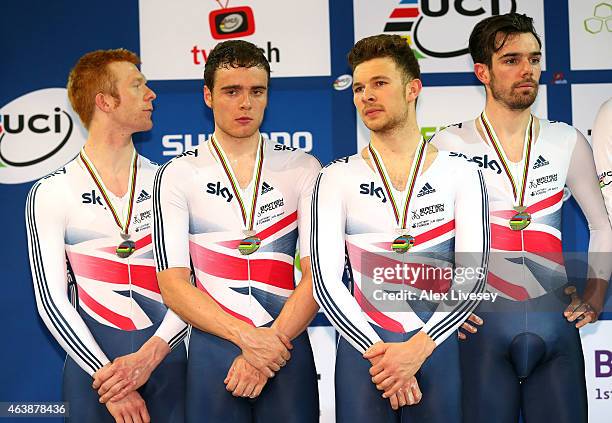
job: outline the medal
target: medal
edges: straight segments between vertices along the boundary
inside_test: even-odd
[[[255,213],[258,197],[261,190],[261,185],[264,155],[264,143],[263,138],[260,133],[258,149],[254,171],[254,184],[251,202],[250,213],[247,214],[247,210],[243,199],[240,193],[239,185],[228,162],[223,151],[217,143],[214,133],[210,141],[212,146],[218,157],[232,188],[234,195],[239,204],[243,222],[246,228],[242,231],[245,237],[239,244],[237,248],[241,255],[249,255],[257,251],[261,243],[261,239],[255,235],[257,232],[253,229]]]
[[[498,141],[497,136],[489,122],[485,112],[483,111],[480,117],[482,126],[501,162],[507,176],[511,184],[515,202],[519,204],[513,207],[517,213],[509,220],[509,226],[512,230],[519,231],[524,229],[531,223],[531,215],[526,211],[527,207],[524,205],[524,201],[527,183],[527,179],[530,163],[530,159],[533,141],[533,116],[530,116],[529,124],[526,130],[523,154],[523,159],[524,163],[523,168],[520,192],[517,192],[517,182],[510,171],[505,155]]]
[[[414,156],[407,186],[407,192],[401,217],[395,198],[392,192],[390,183],[384,165],[377,152],[371,143],[369,145],[369,150],[377,171],[381,179],[393,210],[395,219],[399,227],[394,231],[400,235],[391,244],[391,250],[397,253],[402,254],[406,253],[409,249],[415,245],[416,239],[407,233],[409,208],[410,203],[416,182],[426,155],[426,149],[427,143],[422,137]]]
[[[518,206],[514,208],[517,213],[510,219],[509,223],[511,230],[522,230],[526,228],[530,224],[531,220],[530,214],[525,211],[525,207],[520,207]]]
[[[249,255],[257,251],[259,247],[261,242],[260,238],[255,236],[251,236],[243,239],[238,246],[238,251],[243,255]]]
[[[116,249],[116,253],[118,257],[123,258],[129,257],[136,249],[135,243],[129,240],[131,236],[129,233],[129,227],[133,210],[135,194],[135,190],[137,175],[137,160],[138,156],[135,150],[133,151],[130,176],[129,196],[128,211],[125,223],[122,223],[118,214],[108,196],[94,167],[89,161],[84,151],[85,150],[81,150],[80,157],[84,165],[100,192],[106,204],[108,210],[110,210],[116,224],[120,229],[120,237],[124,240]]]
[[[116,253],[118,257],[122,258],[126,258],[133,254],[133,253],[136,249],[136,245],[134,241],[128,240],[124,240],[116,249]]]
[[[397,253],[402,254],[406,253],[415,243],[415,238],[410,235],[401,235],[394,240],[391,247],[393,251]]]

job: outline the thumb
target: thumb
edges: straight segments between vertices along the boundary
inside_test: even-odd
[[[387,344],[381,341],[379,341],[366,350],[363,356],[366,359],[370,359],[379,355],[380,355],[384,354],[387,348]]]

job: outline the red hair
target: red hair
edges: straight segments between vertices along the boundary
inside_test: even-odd
[[[73,108],[80,118],[84,126],[88,128],[91,122],[95,108],[95,98],[98,93],[102,93],[109,94],[119,101],[119,97],[116,86],[116,78],[112,71],[108,67],[109,64],[115,62],[127,62],[137,65],[141,64],[138,56],[134,53],[125,49],[114,49],[112,50],[97,50],[86,54],[81,57],[69,74],[67,86],[68,93],[68,97]]]

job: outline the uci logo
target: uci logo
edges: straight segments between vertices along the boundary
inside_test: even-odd
[[[84,130],[80,126],[67,103],[66,89],[54,88],[35,91],[14,100],[0,109],[0,183],[23,183],[40,178],[58,169],[76,156],[85,140]]]
[[[417,58],[427,57],[446,58],[461,56],[468,53],[467,40],[468,35],[475,24],[487,16],[491,16],[514,12],[517,10],[516,0],[484,0],[476,2],[472,0],[420,0],[419,5],[405,5],[404,1],[392,11],[384,28],[384,32],[405,33],[411,33],[412,41],[417,50]],[[444,43],[440,44],[440,34],[444,34]]]
[[[375,187],[374,181],[369,183],[360,184],[360,194],[374,196],[382,200],[382,204],[387,202],[386,196],[382,187]]]

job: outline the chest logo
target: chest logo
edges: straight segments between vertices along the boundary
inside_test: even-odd
[[[221,196],[224,199],[229,203],[233,199],[233,195],[227,187],[222,187],[220,181],[215,183],[208,183],[206,186],[206,193],[212,194],[217,196]]]
[[[360,189],[359,194],[365,195],[374,196],[382,200],[382,203],[386,203],[387,201],[385,193],[382,187],[376,187],[373,181],[369,183],[360,184]]]

